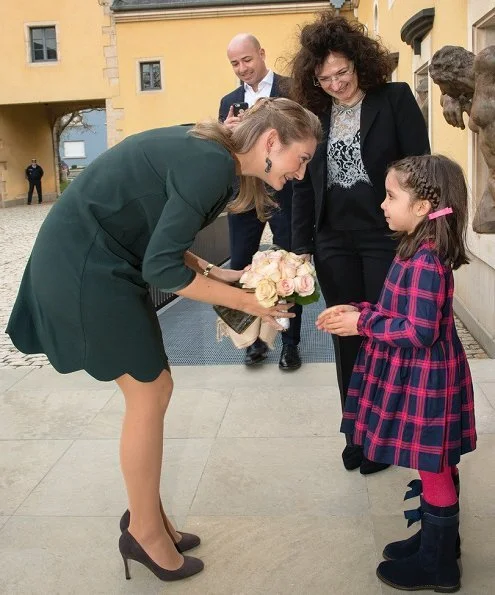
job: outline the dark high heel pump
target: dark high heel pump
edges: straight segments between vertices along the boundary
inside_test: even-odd
[[[156,577],[163,581],[174,581],[181,580],[194,575],[203,570],[204,564],[201,560],[193,557],[184,556],[184,562],[182,566],[175,570],[168,570],[161,567],[153,561],[130,533],[126,530],[121,535],[119,541],[119,549],[124,562],[126,580],[131,579],[128,562],[131,559],[140,563],[154,573]]]
[[[175,546],[179,553],[183,553],[192,549],[200,545],[201,541],[198,535],[177,531],[181,536],[180,542],[174,542]],[[120,529],[122,533],[127,530],[129,526],[130,522],[130,511],[126,510],[120,520]],[[167,526],[166,528],[168,533]],[[172,541],[173,539],[171,535]]]

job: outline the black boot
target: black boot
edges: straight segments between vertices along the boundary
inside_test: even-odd
[[[429,504],[422,498],[421,503],[423,514],[421,521],[421,543],[418,551],[410,556],[399,560],[387,561],[380,563],[377,569],[377,576],[385,583],[397,589],[404,590],[432,590],[443,593],[452,593],[460,590],[460,573],[456,558],[455,546],[458,533],[459,519],[459,504],[447,507],[436,507]]]
[[[246,366],[252,366],[257,365],[261,363],[267,358],[269,349],[267,344],[262,340],[258,338],[254,343],[247,348],[244,362]]]
[[[347,470],[352,470],[356,469],[360,466],[363,461],[364,456],[362,446],[355,445],[351,444],[347,444],[345,448],[342,453],[342,457],[344,466]]]
[[[409,557],[418,551],[421,543],[421,529],[419,531],[407,539],[390,543],[384,548],[382,556],[386,560],[397,560]],[[421,480],[413,480],[408,484],[409,490],[405,493],[404,501],[422,494],[422,484]],[[422,512],[421,507],[414,511],[406,511],[404,514],[408,520],[408,527],[416,521],[421,519]],[[460,489],[459,474],[452,475],[457,496],[459,499]],[[456,557],[460,559],[461,553],[461,541],[458,533],[456,541]]]

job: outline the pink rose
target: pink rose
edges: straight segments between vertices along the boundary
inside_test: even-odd
[[[311,295],[314,291],[315,287],[315,281],[312,275],[307,274],[300,277],[296,277],[294,280],[295,287],[295,291],[302,297]]]
[[[281,297],[285,297],[289,296],[294,292],[295,288],[294,278],[284,278],[279,281],[276,285],[278,295]]]

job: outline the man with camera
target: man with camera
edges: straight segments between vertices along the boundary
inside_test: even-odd
[[[286,97],[283,88],[287,83],[287,78],[279,75],[266,67],[265,60],[265,51],[253,35],[243,33],[235,36],[230,42],[227,49],[227,55],[234,71],[241,82],[240,86],[222,98],[220,103],[219,118],[227,127],[234,127],[241,121],[243,111],[254,105],[260,97]],[[229,223],[231,262],[231,268],[239,270],[250,264],[252,257],[259,247],[265,224],[257,218],[255,209],[245,213],[228,215]],[[274,193],[274,198],[280,208],[274,212],[269,221],[274,243],[283,249],[290,250],[291,240],[292,183],[288,182],[281,191]],[[282,333],[282,350],[279,362],[279,368],[284,371],[296,370],[302,365],[298,347],[300,336],[302,306],[295,306],[290,310],[297,315],[290,320],[289,329]],[[259,337],[246,351],[245,364],[250,366],[262,363],[267,358],[268,346]]]

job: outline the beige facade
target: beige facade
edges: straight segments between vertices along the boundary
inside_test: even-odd
[[[312,19],[314,11],[327,7],[329,3],[320,1],[282,4],[240,5],[193,8],[115,12],[111,10],[112,0],[63,0],[40,0],[36,3],[0,3],[0,22],[9,23],[0,37],[0,71],[4,82],[0,87],[0,205],[5,206],[24,202],[27,190],[24,169],[34,156],[46,171],[43,181],[45,198],[56,198],[59,189],[55,151],[50,132],[56,119],[65,113],[87,107],[106,107],[108,147],[129,135],[153,127],[196,121],[217,116],[220,97],[238,85],[225,54],[228,41],[238,32],[249,31],[258,36],[266,49],[269,65],[282,72],[286,65],[284,59],[293,48],[298,25]],[[35,61],[32,55],[32,29],[54,29],[56,41],[56,59]],[[161,86],[159,90],[141,90],[140,64],[157,61],[160,66]],[[343,12],[349,14],[351,3],[347,0]]]
[[[36,157],[46,173],[43,179],[44,196],[49,199],[56,197],[58,189],[57,163],[54,153],[52,134],[53,125],[57,117],[78,108],[89,106],[102,106],[112,95],[112,89],[105,73],[106,64],[103,47],[106,42],[105,27],[109,27],[111,20],[106,7],[96,0],[82,3],[75,0],[41,0],[35,3],[12,2],[0,2],[0,20],[3,24],[0,40],[0,69],[2,80],[0,87],[0,200],[2,205],[15,204],[25,200],[27,188],[24,172],[32,157]],[[55,28],[56,60],[33,60],[31,35],[33,30]]]
[[[477,138],[471,131],[458,129],[447,124],[442,113],[439,88],[425,75],[432,55],[444,45],[459,45],[477,53],[486,46],[495,44],[495,5],[493,0],[361,0],[356,16],[374,34],[378,35],[390,50],[399,54],[398,65],[393,79],[407,81],[417,94],[419,102],[425,101],[425,114],[428,120],[432,151],[447,155],[460,163],[466,173],[471,195],[470,216],[472,221],[476,200],[480,197],[486,182],[486,166],[477,145]],[[472,263],[456,272],[456,285],[455,308],[458,315],[491,357],[495,357],[495,235],[476,234],[469,225],[468,240]],[[410,19],[421,12],[431,8],[435,9],[430,31],[419,39],[415,50],[401,39],[401,31]]]
[[[226,45],[234,34],[244,31],[255,33],[266,50],[268,65],[283,74],[300,26],[313,18],[314,12],[329,6],[328,1],[228,5],[224,6],[153,10],[111,11],[112,0],[40,0],[36,3],[0,2],[0,22],[4,23],[0,44],[0,204],[5,205],[24,201],[27,189],[23,171],[32,157],[36,157],[45,169],[44,194],[55,198],[59,190],[56,160],[51,130],[57,117],[75,109],[94,106],[106,107],[108,145],[112,146],[128,135],[153,127],[190,122],[217,116],[219,99],[238,84],[226,57]],[[493,0],[346,0],[340,14],[361,20],[399,59],[392,79],[407,81],[415,92],[428,124],[432,149],[456,159],[465,169],[475,202],[486,180],[486,167],[478,149],[475,134],[451,127],[445,122],[440,105],[440,92],[428,76],[428,65],[433,53],[444,45],[461,45],[476,52],[495,42],[495,9]],[[456,273],[457,285],[456,308],[462,319],[491,355],[495,355],[495,236],[474,234],[471,230],[468,239],[474,262]],[[32,55],[32,29],[45,27],[55,30],[57,60],[35,62]],[[430,15],[432,8],[435,14],[422,34],[407,43],[400,38],[409,20],[423,11]],[[160,88],[142,91],[141,63],[159,64]]]

